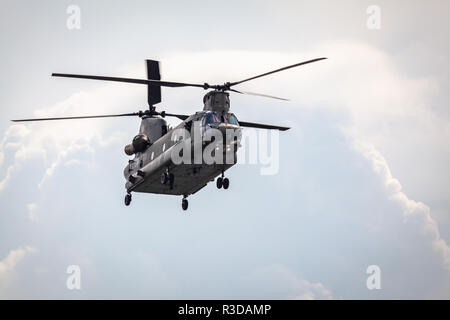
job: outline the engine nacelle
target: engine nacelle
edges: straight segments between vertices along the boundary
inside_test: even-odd
[[[133,146],[130,144],[129,144],[124,147],[124,151],[126,155],[131,156],[135,153]]]
[[[142,134],[138,134],[140,135],[135,136],[131,144],[125,146],[124,150],[126,154],[131,156],[132,155],[136,153],[144,152],[150,145],[151,144],[147,136]]]

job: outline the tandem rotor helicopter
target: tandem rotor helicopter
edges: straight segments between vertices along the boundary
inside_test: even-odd
[[[124,201],[126,206],[130,205],[132,199],[131,192],[177,195],[182,195],[182,209],[187,211],[188,205],[187,197],[197,192],[217,177],[216,184],[218,189],[229,189],[229,179],[224,176],[224,172],[236,163],[236,153],[240,143],[241,127],[247,127],[278,130],[283,131],[291,129],[288,127],[240,121],[230,111],[230,105],[229,92],[259,96],[281,100],[285,99],[263,94],[241,91],[234,89],[236,85],[255,79],[292,68],[326,59],[327,58],[317,58],[288,66],[235,82],[227,82],[221,85],[197,84],[166,81],[161,80],[158,61],[152,60],[146,60],[147,72],[147,79],[141,79],[88,75],[52,73],[53,77],[62,77],[121,82],[147,85],[147,99],[149,108],[143,111],[121,114],[24,119],[12,120],[14,122],[22,122],[117,117],[136,116],[141,118],[139,134],[134,137],[131,144],[126,145],[124,151],[129,156],[134,156],[129,162],[124,171],[126,194]],[[225,137],[225,132],[233,132],[233,140],[222,139],[221,144],[223,154],[232,147],[234,155],[233,161],[222,164],[201,162],[175,163],[172,156],[175,148],[179,143],[194,144],[192,137],[185,139],[172,135],[176,130],[183,129],[193,133],[193,123],[199,123],[202,135],[210,129],[220,130]],[[197,87],[205,90],[212,89],[203,96],[203,110],[191,115],[174,114],[163,111],[156,111],[155,105],[161,102],[161,87]],[[173,129],[168,127],[165,117],[175,117],[183,121]],[[219,143],[212,140],[202,144],[201,149],[207,148],[209,144]]]

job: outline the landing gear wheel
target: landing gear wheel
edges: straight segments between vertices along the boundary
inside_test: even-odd
[[[127,194],[125,197],[124,202],[126,206],[129,206],[131,202],[132,198],[131,194]]]
[[[161,175],[161,182],[162,184],[166,184],[169,180],[169,178],[167,172],[163,172]]]
[[[222,183],[223,185],[223,187],[225,190],[229,188],[229,180],[228,178],[224,178]]]
[[[220,176],[216,181],[216,185],[218,189],[221,189],[223,185],[223,180]]]
[[[175,178],[173,174],[171,173],[169,174],[168,175],[168,179],[171,191],[173,189],[174,181]]]
[[[187,210],[188,208],[188,200],[185,198],[183,198],[182,203],[182,208],[183,210]]]

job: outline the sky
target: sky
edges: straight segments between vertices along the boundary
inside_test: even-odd
[[[0,33],[3,45],[0,54],[0,273],[0,299],[450,299],[450,120],[449,1],[230,1],[226,3],[214,1],[0,1]],[[243,84],[238,89],[291,98],[288,102],[231,94],[231,109],[242,121],[263,122],[293,127],[280,135],[279,170],[276,175],[261,175],[263,165],[239,164],[227,171],[231,187],[225,192],[211,184],[189,198],[189,211],[182,211],[180,197],[134,193],[131,207],[124,207],[125,183],[122,173],[129,159],[122,150],[138,132],[139,118],[102,119],[48,123],[14,124],[8,120],[16,118],[134,112],[146,108],[146,88],[142,86],[49,77],[52,72],[81,73],[145,78],[145,59],[161,60],[162,80],[219,83],[243,79],[250,76],[319,56],[329,59]],[[187,114],[202,110],[202,88],[163,88],[159,110]],[[367,289],[367,268],[372,265],[380,267],[380,289]],[[79,266],[81,283],[80,290],[67,288],[68,266]],[[80,29],[69,29],[67,8],[75,4],[80,10]],[[367,27],[373,4],[380,10],[379,30]]]

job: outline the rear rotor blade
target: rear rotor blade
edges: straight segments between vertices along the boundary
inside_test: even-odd
[[[147,101],[149,106],[153,106],[161,102],[161,88],[162,87],[158,86],[147,85]],[[161,79],[160,71],[159,62],[155,60],[146,60],[147,74],[147,79],[150,80],[155,80],[160,81]]]
[[[322,57],[324,58],[319,58],[306,61],[292,65],[288,66],[275,70],[262,74],[249,78],[237,82],[233,82],[228,85],[231,86],[232,86],[248,81],[258,78],[275,73],[286,70],[292,68],[307,64],[315,62],[326,59],[328,58]]]
[[[138,113],[134,112],[136,113],[117,114],[111,115],[104,115],[84,116],[63,117],[42,118],[21,119],[11,120],[13,122],[24,122],[39,121],[60,120],[67,120],[80,119],[101,118],[119,117],[132,116],[140,116],[141,114],[142,113]]]
[[[272,129],[276,130],[285,131],[290,129],[290,127],[279,126],[264,124],[248,122],[238,121],[240,126],[243,127],[248,127],[266,129]]]
[[[280,100],[289,101],[289,99],[282,98],[274,96],[263,94],[250,92],[244,91],[239,91],[234,89],[230,89],[230,91],[242,94],[244,94],[258,96],[269,98],[276,99]]]
[[[211,87],[207,84],[195,84],[176,82],[163,81],[157,80],[128,78],[116,77],[102,76],[88,75],[70,74],[52,73],[52,76],[57,77],[75,78],[84,79],[97,80],[119,82],[141,84],[157,86],[170,87],[198,87],[207,89]]]

